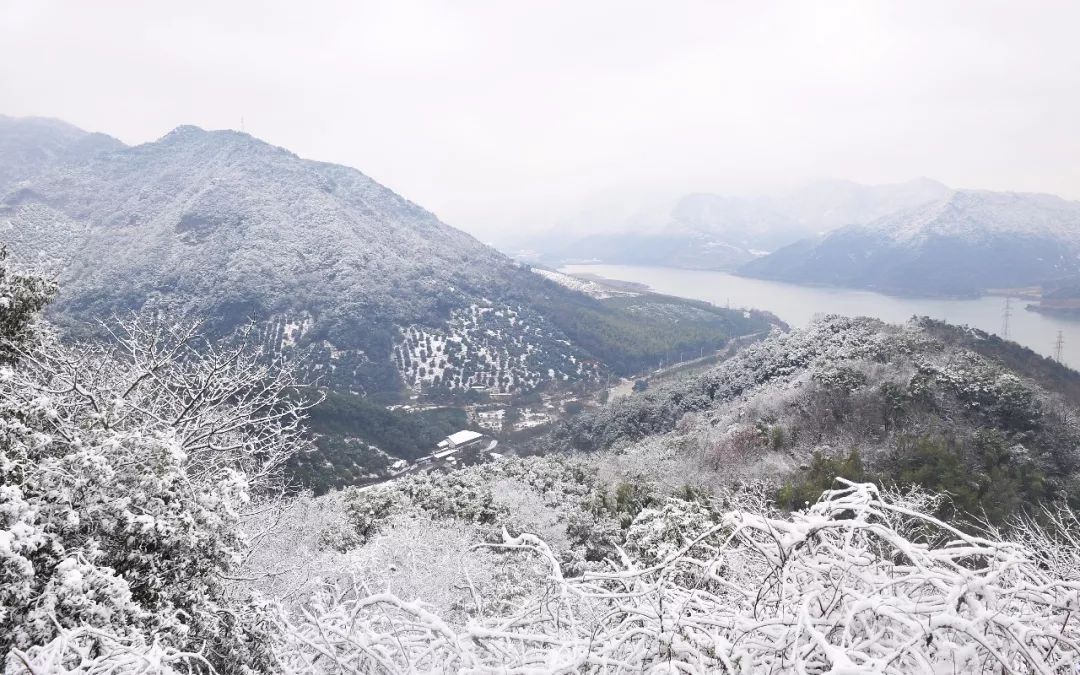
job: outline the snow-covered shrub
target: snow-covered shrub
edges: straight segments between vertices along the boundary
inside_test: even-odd
[[[353,490],[348,492],[345,501],[345,526],[327,528],[320,535],[321,545],[341,551],[346,551],[364,544],[374,535],[400,504],[397,493],[377,488],[373,490]]]
[[[14,675],[34,675],[40,673],[55,675],[84,675],[88,673],[115,673],[155,675],[169,675],[212,670],[212,664],[200,653],[175,650],[156,641],[148,644],[137,638],[121,638],[105,632],[86,627],[73,630],[61,629],[53,639],[44,645],[37,645],[25,650],[14,649],[8,657],[5,671]]]
[[[533,457],[512,459],[467,467],[447,473],[437,472],[408,475],[385,485],[368,488],[352,488],[344,491],[344,523],[325,528],[323,544],[345,551],[363,544],[377,532],[395,515],[406,513],[428,518],[461,521],[476,524],[496,535],[503,525],[517,532],[536,525],[531,513],[516,507],[516,501],[535,497],[545,509],[559,512],[576,507],[595,491],[598,483],[580,462],[558,457]]]
[[[33,328],[38,313],[55,293],[56,289],[55,283],[39,276],[31,274],[21,274],[10,268],[7,262],[7,247],[0,243],[0,364],[10,360],[18,350],[25,347],[25,343],[36,338]]]
[[[387,593],[368,594],[331,589],[315,599],[296,622],[285,627],[288,636],[278,656],[290,672],[396,672],[512,669],[542,672],[957,672],[1071,672],[1080,657],[1080,627],[1074,617],[1080,601],[1074,570],[1064,577],[1046,563],[1047,553],[1020,542],[969,535],[911,507],[927,502],[917,493],[910,500],[883,494],[871,484],[852,484],[828,493],[810,509],[783,519],[757,512],[729,511],[681,547],[658,546],[669,553],[659,561],[635,559],[631,550],[611,571],[590,571],[576,577],[564,577],[555,554],[535,535],[506,536],[497,549],[531,554],[548,565],[546,586],[519,607],[462,624],[448,623],[422,604]],[[691,517],[692,531],[705,524]],[[662,516],[649,514],[645,524]]]
[[[0,652],[10,664],[41,661],[69,664],[102,658],[94,667],[138,653],[170,654],[193,651],[202,655],[187,665],[198,670],[204,661],[221,670],[259,669],[268,663],[267,621],[256,604],[237,605],[226,597],[225,579],[247,550],[240,526],[252,499],[276,487],[280,465],[304,443],[302,421],[306,403],[289,395],[298,386],[287,365],[243,346],[206,342],[196,327],[136,318],[113,325],[113,344],[64,346],[44,332],[32,340],[10,341],[17,359],[0,378]]]
[[[954,395],[969,408],[971,412],[1009,431],[1025,432],[1038,428],[1041,416],[1040,401],[1035,391],[1014,374],[972,353],[962,353],[958,359],[946,364],[921,363],[918,381],[912,386],[925,393],[935,383]]]
[[[626,535],[626,550],[634,555],[640,565],[649,566],[659,564],[678,554],[689,546],[689,553],[696,556],[706,555],[710,552],[703,543],[693,544],[714,526],[715,512],[706,505],[694,500],[686,500],[672,497],[665,500],[662,506],[645,509],[638,514],[630,526]]]

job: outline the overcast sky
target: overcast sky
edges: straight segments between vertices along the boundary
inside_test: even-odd
[[[156,139],[183,122],[210,128],[239,128],[306,157],[352,165],[458,226],[487,239],[549,226],[602,225],[647,203],[692,191],[749,194],[826,176],[881,183],[928,175],[958,187],[1046,191],[1080,199],[1080,2],[721,2],[541,1],[230,2],[222,0],[167,2],[0,0],[0,113],[52,116],[135,143]]]

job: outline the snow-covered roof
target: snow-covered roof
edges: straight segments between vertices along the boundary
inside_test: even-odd
[[[467,430],[463,430],[447,436],[447,440],[454,445],[458,445],[476,440],[482,437],[482,434],[474,431]]]

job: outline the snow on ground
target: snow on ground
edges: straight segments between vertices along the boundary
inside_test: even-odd
[[[532,271],[550,280],[563,286],[583,293],[597,299],[603,299],[618,296],[632,296],[638,294],[630,292],[618,290],[593,281],[580,278],[554,271],[540,268],[533,268]]]
[[[437,328],[415,325],[402,329],[400,342],[395,346],[393,359],[406,384],[417,389],[434,387],[455,390],[481,389],[492,392],[505,393],[533,389],[543,382],[595,377],[596,367],[580,358],[581,353],[544,326],[541,316],[525,315],[526,309],[519,307],[474,304],[463,310],[455,311],[444,326]]]
[[[480,411],[476,412],[477,424],[482,428],[497,433],[502,431],[505,414],[505,409],[496,409],[498,410]]]
[[[514,428],[518,430],[536,427],[542,425],[547,424],[553,421],[553,416],[547,413],[528,409],[522,410],[521,418],[518,422],[514,424]]]

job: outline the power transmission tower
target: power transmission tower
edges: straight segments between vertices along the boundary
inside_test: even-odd
[[[1055,343],[1054,356],[1055,360],[1060,363],[1062,362],[1064,341],[1062,330],[1058,330]]]
[[[1011,303],[1011,297],[1007,296],[1006,298],[1005,305],[1002,315],[1002,337],[1007,339],[1009,336],[1010,319],[1012,314]]]

